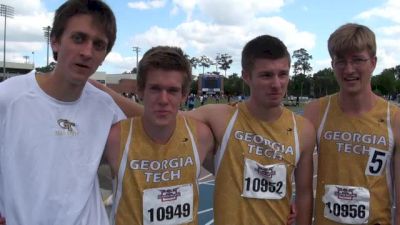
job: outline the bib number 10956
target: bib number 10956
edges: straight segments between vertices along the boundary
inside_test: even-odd
[[[331,214],[338,217],[340,216],[342,217],[361,218],[365,218],[366,214],[366,207],[363,205],[349,204],[351,205],[335,203],[327,202],[326,205],[328,208]]]
[[[171,205],[164,207],[152,208],[148,210],[150,221],[151,222],[158,221],[158,222],[166,220],[170,220],[174,218],[179,218],[186,217],[190,216],[191,209],[190,208],[190,204],[186,203],[182,205],[178,203],[175,207]]]

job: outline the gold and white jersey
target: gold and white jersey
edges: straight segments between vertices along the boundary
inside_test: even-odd
[[[123,121],[121,128],[121,143],[126,143],[121,150],[120,161],[115,196],[116,201],[113,207],[111,219],[112,224],[125,225],[125,224],[146,225],[197,224],[198,198],[198,187],[197,180],[200,170],[200,163],[195,138],[196,134],[191,132],[194,130],[193,121],[187,120],[181,116],[177,116],[177,124],[174,132],[167,144],[158,144],[151,140],[144,131],[141,118],[136,118]]]
[[[269,225],[286,224],[290,209],[290,202],[292,194],[293,173],[300,155],[299,148],[298,128],[303,119],[284,107],[280,118],[273,122],[265,122],[258,120],[251,115],[244,103],[239,103],[237,108],[232,108],[232,117],[225,132],[220,148],[217,152],[216,163],[216,175],[214,201],[214,220],[216,225],[244,225]]]
[[[315,210],[315,224],[322,225],[347,224],[374,224],[387,225],[392,224],[391,220],[392,200],[392,158],[394,143],[391,122],[397,108],[379,97],[373,109],[360,116],[349,116],[343,113],[338,103],[338,94],[320,99],[321,119],[318,131],[318,171]]]

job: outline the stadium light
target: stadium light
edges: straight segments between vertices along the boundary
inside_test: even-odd
[[[2,4],[0,4],[0,16],[4,16],[4,36],[3,53],[3,79],[7,78],[6,77],[5,59],[6,57],[6,25],[7,17],[12,18],[13,18],[14,14],[14,8],[10,6]]]
[[[49,49],[50,39],[51,27],[49,26],[45,27],[43,27],[44,35],[45,39],[46,37],[47,51],[47,64],[46,64],[48,67],[49,63]]]
[[[138,73],[138,53],[140,52],[140,48],[136,46],[132,47],[133,51],[136,52],[136,70]]]

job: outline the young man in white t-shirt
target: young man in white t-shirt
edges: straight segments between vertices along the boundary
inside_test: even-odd
[[[26,75],[12,78],[0,83],[0,212],[9,225],[36,224],[47,225],[70,224],[88,224],[105,225],[109,224],[100,193],[97,171],[111,125],[126,117],[110,97],[87,83],[88,78],[95,72],[112,48],[116,35],[116,24],[114,14],[106,4],[99,0],[68,0],[56,10],[50,38],[53,56],[58,63],[53,71],[43,74],[32,72]]]

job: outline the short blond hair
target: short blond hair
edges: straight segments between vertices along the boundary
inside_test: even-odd
[[[349,52],[355,51],[359,51],[368,50],[371,57],[376,57],[376,44],[375,35],[373,31],[366,26],[358,24],[352,23],[348,23],[343,25],[333,32],[330,36],[328,40],[328,48],[330,56],[332,59],[336,56],[340,57]]]
[[[186,95],[189,91],[192,78],[192,74],[191,65],[181,48],[177,47],[169,46],[157,46],[151,48],[145,53],[140,61],[138,67],[137,84],[139,90],[144,91],[147,79],[147,75],[150,70],[156,69],[160,69],[170,71],[178,71],[184,73],[182,87],[182,93]]]

